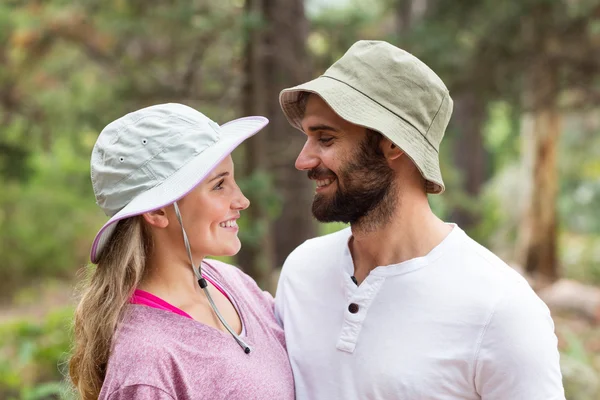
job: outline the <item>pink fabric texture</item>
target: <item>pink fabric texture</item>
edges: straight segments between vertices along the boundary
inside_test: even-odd
[[[136,289],[129,303],[142,305],[158,309],[167,310],[188,318],[193,319],[189,314],[179,308],[174,306],[160,298],[148,292],[138,289]],[[220,285],[213,279],[206,275],[202,276],[228,299],[231,301],[229,296]]]
[[[148,292],[137,289],[134,293],[130,302],[132,304],[142,305],[157,309],[173,312],[184,317],[192,319],[192,317],[184,311],[179,308],[174,306],[160,298]]]
[[[262,291],[253,280],[235,267],[212,260],[204,269],[213,277],[234,300],[245,328],[242,338],[253,348],[251,354],[245,354],[231,335],[198,322],[174,310],[172,306],[155,296],[137,293],[133,300],[142,302],[129,305],[122,321],[117,328],[103,386],[99,398],[112,400],[133,399],[276,399],[281,400],[294,399],[293,378],[285,347],[284,336],[273,315],[273,298],[267,293]]]

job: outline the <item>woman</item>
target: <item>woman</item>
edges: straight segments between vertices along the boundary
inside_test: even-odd
[[[198,111],[179,104],[163,104],[139,110],[112,122],[102,131],[92,152],[91,177],[97,203],[110,218],[95,237],[90,258],[97,266],[75,314],[75,348],[70,364],[70,377],[83,399],[292,399],[294,395],[292,374],[285,349],[283,333],[273,317],[273,298],[259,289],[253,280],[234,267],[204,257],[234,255],[241,249],[236,221],[249,204],[234,180],[233,163],[230,154],[241,142],[263,128],[269,122],[263,117],[246,117],[219,126]]]

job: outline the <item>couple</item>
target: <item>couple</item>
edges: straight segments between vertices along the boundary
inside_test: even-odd
[[[177,104],[157,105],[133,112],[108,125],[101,133],[91,155],[91,177],[98,205],[111,217],[94,239],[90,259],[98,265],[76,312],[74,353],[69,372],[82,398],[123,399],[425,399],[564,400],[556,339],[549,311],[520,276],[455,225],[442,222],[431,212],[426,195],[444,191],[438,158],[439,145],[451,115],[452,101],[444,84],[432,70],[410,54],[385,42],[359,41],[318,79],[281,92],[280,103],[289,122],[305,134],[306,142],[295,165],[317,183],[312,212],[318,220],[350,222],[350,228],[303,243],[286,259],[274,300],[239,269],[206,256],[232,256],[240,250],[236,221],[249,203],[235,182],[231,151],[267,124],[264,117],[245,117],[220,126],[196,110]]]

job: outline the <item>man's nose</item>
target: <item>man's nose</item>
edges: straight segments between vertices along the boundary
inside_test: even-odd
[[[299,170],[303,171],[304,170],[309,170],[313,169],[319,165],[320,161],[313,149],[313,144],[307,141],[304,146],[297,158],[295,163],[295,167]]]

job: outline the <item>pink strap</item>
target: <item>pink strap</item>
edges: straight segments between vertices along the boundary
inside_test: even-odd
[[[189,314],[179,308],[174,306],[160,298],[148,292],[138,289],[136,289],[130,301],[131,304],[135,304],[144,305],[153,308],[160,309],[173,312],[180,315],[188,318],[193,319]]]
[[[204,274],[203,277],[208,281],[231,302],[231,300],[228,295],[220,285],[219,285],[211,278],[206,274]]]
[[[148,292],[142,290],[136,289],[130,301],[131,304],[137,304],[159,309],[170,311],[188,318],[193,319],[189,314],[179,308],[174,306],[160,298]],[[231,299],[221,286],[206,274],[202,276],[209,282],[231,302]]]

